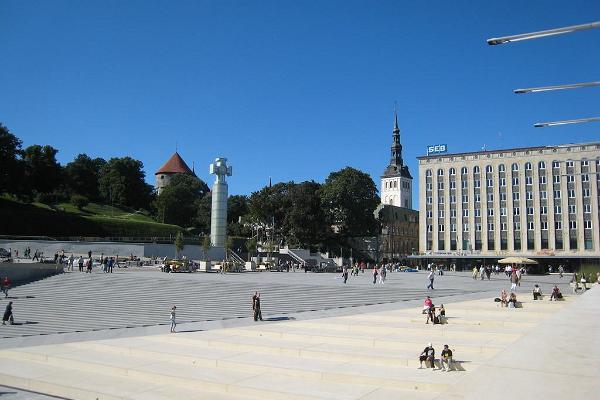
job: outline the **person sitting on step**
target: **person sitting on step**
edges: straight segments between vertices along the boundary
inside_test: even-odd
[[[554,300],[556,301],[563,298],[563,296],[561,292],[557,285],[556,284],[553,288],[550,298],[550,301]]]
[[[432,345],[432,343],[428,343],[427,347],[422,352],[419,357],[420,365],[419,369],[423,369],[423,362],[425,362],[427,368],[427,363],[429,362],[431,366],[432,370],[435,370],[435,350]]]
[[[541,289],[538,284],[536,284],[534,285],[533,294],[533,299],[536,300],[540,299],[542,298],[542,294]]]
[[[448,345],[446,344],[443,349],[441,353],[441,360],[440,358],[441,369],[449,373],[452,367],[452,354],[453,356],[452,350],[450,350]],[[446,368],[444,368],[444,365],[446,365]]]

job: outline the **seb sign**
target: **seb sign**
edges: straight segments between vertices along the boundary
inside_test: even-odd
[[[447,151],[447,145],[445,144],[438,144],[436,145],[431,145],[427,146],[427,155],[435,154],[446,153]]]

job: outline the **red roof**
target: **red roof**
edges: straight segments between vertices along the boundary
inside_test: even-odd
[[[176,151],[171,157],[155,174],[155,175],[163,173],[184,173],[194,175],[193,171],[189,167]]]

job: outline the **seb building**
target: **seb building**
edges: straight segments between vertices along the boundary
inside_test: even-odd
[[[600,256],[599,193],[600,181],[600,142],[448,154],[443,153],[447,148],[428,146],[428,155],[419,157],[419,249],[422,257],[443,263],[452,260],[459,266],[461,261],[494,262],[508,256],[523,256],[534,259],[543,265],[563,265],[576,267],[585,264],[598,264]]]

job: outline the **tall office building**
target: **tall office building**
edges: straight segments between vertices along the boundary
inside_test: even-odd
[[[599,202],[600,190],[600,142],[437,155],[419,157],[419,198],[420,212],[419,247],[421,252],[430,255],[464,255],[474,254],[493,256],[521,255],[531,257],[598,258],[600,254]]]

